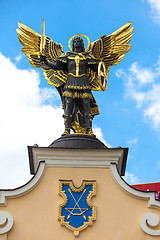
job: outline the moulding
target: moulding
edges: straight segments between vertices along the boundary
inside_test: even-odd
[[[40,162],[45,160],[46,166],[57,167],[75,167],[96,168],[109,168],[111,162],[113,162],[117,164],[118,170],[121,175],[123,175],[124,166],[123,165],[124,153],[124,149],[120,148],[112,149],[64,149],[52,148],[36,147],[32,147],[32,159],[30,159],[30,163],[32,169],[31,173],[34,174]]]
[[[159,222],[159,216],[157,214],[153,213],[148,213],[144,215],[141,220],[141,227],[144,232],[152,236],[160,236],[160,230],[157,230],[153,229],[153,226],[154,227],[158,226]],[[149,227],[149,226],[152,227],[152,228],[150,228]]]
[[[111,164],[110,168],[112,176],[117,185],[124,191],[131,196],[139,199],[148,200],[148,207],[152,208],[156,208],[160,209],[160,201],[156,200],[155,197],[155,192],[145,192],[135,189],[126,183],[123,178],[121,178],[119,174],[117,169],[116,164],[112,163]]]
[[[39,165],[39,166],[36,173],[32,179],[29,182],[22,186],[18,188],[14,189],[4,190],[0,190],[0,206],[6,206],[7,204],[7,198],[13,198],[21,196],[29,192],[33,189],[35,188],[42,178],[45,170],[45,162],[41,162]]]
[[[12,215],[10,213],[2,211],[0,211],[0,235],[3,234],[8,233],[6,232],[10,231],[13,226],[14,221]]]

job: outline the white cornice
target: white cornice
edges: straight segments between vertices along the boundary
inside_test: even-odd
[[[111,166],[110,168],[112,176],[117,185],[124,191],[131,196],[139,199],[148,200],[148,207],[156,208],[160,209],[160,201],[156,200],[155,199],[155,193],[153,192],[143,192],[136,189],[135,189],[126,183],[120,176],[117,170],[116,164],[111,164]]]
[[[37,184],[39,183],[43,176],[45,169],[45,162],[41,162],[38,169],[36,174],[34,176],[28,183],[21,187],[11,190],[0,190],[0,206],[6,206],[7,204],[7,198],[13,198],[21,196],[29,192],[36,187]]]
[[[121,171],[123,157],[123,153],[124,153],[123,149],[66,149],[44,148],[39,148],[35,147],[37,148],[32,148],[33,154],[33,158],[34,172],[35,172],[39,164],[39,162],[44,161],[46,162],[46,166],[59,167],[83,167],[94,168],[92,167],[99,168],[109,168],[111,162],[117,164],[119,172]]]

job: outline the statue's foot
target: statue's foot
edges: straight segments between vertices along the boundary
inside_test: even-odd
[[[94,132],[93,134],[92,128],[87,128],[86,133],[86,134],[90,136],[94,136],[95,138]]]
[[[61,135],[64,136],[71,134],[70,133],[70,129],[69,128],[65,128],[65,130],[63,134]]]

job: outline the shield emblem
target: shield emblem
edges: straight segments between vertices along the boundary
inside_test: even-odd
[[[92,226],[93,219],[94,220],[96,220],[96,208],[91,202],[91,200],[92,196],[96,195],[96,181],[89,181],[83,180],[82,184],[79,188],[75,187],[72,180],[59,180],[59,194],[63,197],[64,201],[63,202],[59,207],[59,214],[58,219],[60,220],[62,225],[64,225],[69,229],[73,231],[75,236],[78,236],[80,231],[84,229],[88,226]]]
[[[100,61],[102,62],[99,62],[98,69],[98,78],[100,87],[102,91],[106,91],[107,88],[108,78],[109,67],[108,66],[106,70],[106,68],[104,62]]]

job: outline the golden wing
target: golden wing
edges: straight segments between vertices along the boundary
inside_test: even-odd
[[[19,22],[18,24],[19,28],[18,30],[17,28],[18,37],[20,42],[23,46],[22,48],[22,52],[27,56],[29,61],[34,67],[43,68],[45,77],[48,81],[48,83],[56,87],[58,87],[65,83],[67,78],[67,75],[62,71],[61,70],[55,71],[44,64],[44,63],[40,62],[40,57],[41,49],[40,51],[41,40],[42,36],[25,25]],[[50,38],[46,36],[44,38],[45,44],[45,48],[44,53],[48,61],[52,63],[60,56],[64,53],[62,45],[55,42]]]
[[[104,35],[97,40],[95,42],[91,43],[89,51],[96,59],[98,62],[103,61],[105,65],[106,69],[106,79],[108,78],[109,68],[109,67],[117,64],[123,59],[125,54],[130,50],[131,46],[127,44],[131,41],[133,30],[135,29],[130,25],[133,23],[129,22],[123,26],[113,33],[108,36]],[[99,90],[97,81],[98,77],[94,80],[92,84],[96,85],[97,84],[96,90]]]
[[[131,47],[132,46],[127,44],[131,41],[133,30],[134,28],[132,27],[131,29],[131,22],[129,22],[113,33],[108,36],[104,35],[101,37],[96,41],[92,43],[91,42],[90,51],[94,57],[95,57],[98,62],[103,61],[105,64],[106,68],[117,64],[123,59],[125,54],[130,50]]]

